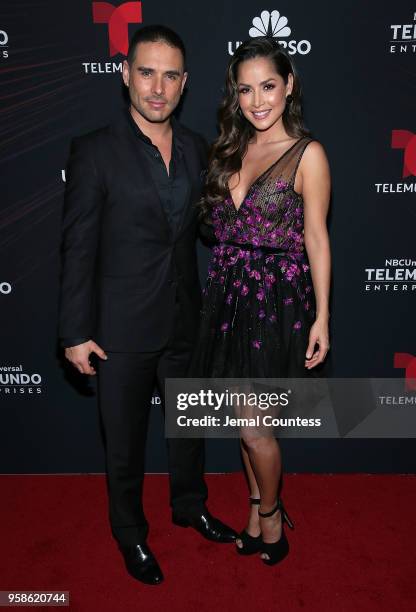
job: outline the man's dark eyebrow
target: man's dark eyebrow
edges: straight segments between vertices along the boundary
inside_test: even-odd
[[[169,70],[164,73],[165,74],[175,76],[180,76],[180,71],[176,70]],[[138,66],[137,70],[141,71],[152,72],[150,73],[154,72],[154,69],[143,66]]]
[[[273,80],[275,80],[275,78],[274,77],[270,77],[270,78],[266,80],[261,82],[260,85],[264,85]],[[250,87],[250,85],[242,83],[239,83],[238,85],[239,87],[243,86],[246,87]]]

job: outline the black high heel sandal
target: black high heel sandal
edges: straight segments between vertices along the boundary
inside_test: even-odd
[[[289,544],[284,529],[284,523],[286,522],[289,528],[293,530],[294,526],[285,509],[282,501],[280,497],[275,507],[272,511],[264,513],[259,512],[259,516],[263,518],[269,518],[279,510],[281,513],[282,529],[280,538],[277,542],[269,543],[265,543],[262,539],[261,546],[261,553],[267,554],[269,558],[261,560],[267,565],[274,565],[283,560],[287,555],[289,551]]]
[[[251,555],[260,552],[262,545],[262,538],[261,533],[256,537],[252,536],[244,529],[237,537],[237,539],[240,539],[242,543],[242,547],[236,546],[238,554],[243,555]],[[249,498],[251,505],[260,505],[260,498]]]

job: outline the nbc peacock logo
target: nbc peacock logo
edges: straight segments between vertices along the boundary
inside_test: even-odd
[[[267,11],[262,11],[261,15],[254,18],[252,22],[253,26],[249,31],[249,37],[272,36],[277,38],[290,36],[291,32],[291,28],[287,26],[288,22],[288,18],[280,14],[276,9],[271,12]]]
[[[286,49],[290,55],[298,54],[303,55],[307,55],[311,50],[311,41],[304,39],[298,41],[293,38],[289,38],[292,34],[292,29],[288,25],[288,18],[276,10],[269,11],[263,10],[260,15],[253,18],[251,27],[248,32],[249,36],[252,38],[267,36],[272,37],[277,39],[280,45]],[[242,41],[228,41],[228,51],[229,55],[233,55],[234,51],[242,44]]]

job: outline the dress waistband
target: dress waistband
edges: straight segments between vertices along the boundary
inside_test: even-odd
[[[278,249],[276,247],[266,246],[257,246],[250,244],[243,244],[231,241],[224,242],[218,243],[218,246],[223,246],[227,247],[228,246],[240,248],[241,250],[256,251],[261,251],[269,254],[287,256],[291,255],[290,251]]]

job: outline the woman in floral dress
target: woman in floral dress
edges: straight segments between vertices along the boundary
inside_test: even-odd
[[[203,222],[200,230],[214,245],[201,316],[201,325],[191,370],[195,376],[223,378],[301,378],[313,375],[313,368],[322,363],[329,348],[328,327],[328,302],[330,278],[330,250],[326,222],[330,193],[329,167],[323,147],[309,135],[302,122],[299,81],[291,59],[275,40],[259,37],[242,44],[231,59],[227,70],[225,95],[219,114],[220,135],[214,145],[207,176],[206,194],[201,204]],[[242,456],[250,490],[251,507],[247,526],[236,541],[239,554],[259,553],[266,564],[276,563],[287,555],[289,546],[283,527],[284,521],[292,525],[279,496],[281,477],[281,457],[278,443],[274,436],[257,437],[243,434],[241,441]]]

